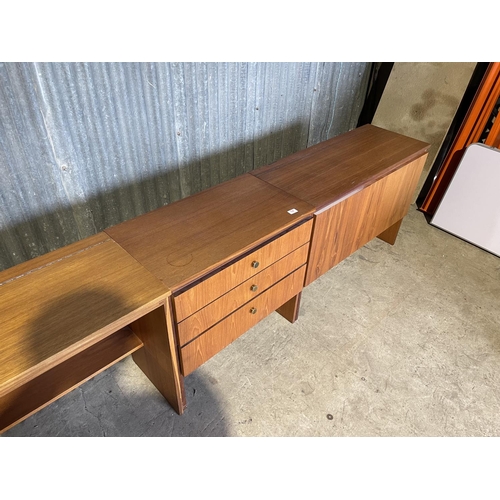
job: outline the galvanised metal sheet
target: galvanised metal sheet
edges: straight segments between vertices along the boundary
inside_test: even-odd
[[[0,270],[91,235],[108,227],[212,186],[354,128],[364,101],[371,63],[252,63],[0,63]]]

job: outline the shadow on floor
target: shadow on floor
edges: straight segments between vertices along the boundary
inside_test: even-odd
[[[223,436],[227,434],[222,413],[218,403],[213,377],[208,377],[208,382],[195,373],[186,378],[185,386],[188,406],[183,415],[178,415],[133,360],[131,356],[127,356],[9,430],[2,436],[202,436],[206,435]],[[19,358],[13,361],[36,367],[56,352],[60,352],[87,337],[89,332],[97,331],[105,324],[110,324],[139,307],[128,299],[103,290],[89,289],[84,283],[74,291],[63,290],[57,300],[50,301],[48,307],[41,307],[41,314],[35,314],[23,339],[19,340]],[[106,366],[130,352],[129,346],[120,333],[106,337],[97,349],[90,348],[40,375],[0,399],[0,427],[5,427],[71,388]],[[111,338],[117,339],[115,343],[108,343]]]
[[[228,432],[222,410],[218,402],[217,392],[211,382],[195,372],[185,379],[187,407],[183,415],[179,416],[136,365],[129,356],[14,427],[4,433],[3,437],[39,436],[54,437],[76,437],[109,436],[122,437],[227,436]]]

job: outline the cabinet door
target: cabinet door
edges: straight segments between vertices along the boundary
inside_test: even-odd
[[[396,224],[406,215],[419,178],[427,156],[427,153],[421,157],[344,200],[315,214],[309,261],[305,284],[309,284],[330,269],[374,238]]]

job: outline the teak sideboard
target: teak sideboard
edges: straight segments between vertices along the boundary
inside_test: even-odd
[[[376,236],[394,245],[401,222],[407,212],[428,152],[428,144],[367,124],[266,166],[108,229],[96,235],[0,272],[0,433],[8,429],[129,354],[179,415],[186,406],[183,379],[274,310],[293,323],[298,317],[302,289]]]

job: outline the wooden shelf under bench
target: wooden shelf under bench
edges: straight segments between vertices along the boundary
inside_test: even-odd
[[[122,359],[143,347],[143,343],[129,327],[120,330],[64,361],[43,372],[34,378],[9,390],[0,399],[0,429],[6,430],[51,403]]]

